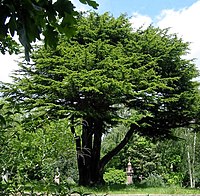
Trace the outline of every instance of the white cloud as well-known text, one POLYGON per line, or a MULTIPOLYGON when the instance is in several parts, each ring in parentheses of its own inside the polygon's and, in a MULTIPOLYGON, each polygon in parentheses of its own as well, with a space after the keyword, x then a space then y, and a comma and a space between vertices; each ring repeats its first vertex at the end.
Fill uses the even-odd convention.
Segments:
MULTIPOLYGON (((157 21, 152 24, 161 28, 170 28, 169 32, 171 33, 175 33, 186 42, 190 42, 190 54, 186 55, 188 56, 186 57, 191 59, 195 58, 195 64, 200 71, 200 26, 198 23, 198 21, 200 17, 200 0, 197 1, 197 2, 193 4, 189 7, 178 10, 162 10, 160 15, 157 17, 157 21)), ((149 25, 153 23, 153 21, 149 16, 138 14, 140 13, 133 13, 133 15, 130 20, 134 29, 139 29, 142 25, 143 29, 144 29, 148 27, 149 25)))
POLYGON ((187 56, 190 58, 196 58, 196 59, 195 63, 200 71, 200 41, 199 37, 200 33, 200 26, 198 23, 198 21, 200 17, 200 1, 197 1, 197 2, 190 6, 190 7, 175 11, 176 10, 163 10, 158 18, 157 26, 161 28, 166 28, 170 27, 170 32, 175 33, 177 33, 183 40, 191 43, 190 46, 190 50, 191 48, 190 54, 187 56))
POLYGON ((140 13, 134 12, 130 20, 130 21, 132 24, 133 29, 138 29, 140 28, 145 29, 153 22, 151 18, 149 16, 138 14, 140 13))

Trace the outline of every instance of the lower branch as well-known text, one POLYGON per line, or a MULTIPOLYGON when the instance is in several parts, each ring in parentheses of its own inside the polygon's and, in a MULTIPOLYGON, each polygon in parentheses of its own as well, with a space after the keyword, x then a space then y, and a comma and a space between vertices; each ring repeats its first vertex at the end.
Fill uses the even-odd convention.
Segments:
POLYGON ((112 158, 113 157, 121 151, 122 149, 128 142, 135 131, 139 126, 135 124, 132 124, 130 127, 129 131, 126 134, 123 140, 112 150, 105 155, 100 161, 100 168, 103 169, 104 167, 112 158))

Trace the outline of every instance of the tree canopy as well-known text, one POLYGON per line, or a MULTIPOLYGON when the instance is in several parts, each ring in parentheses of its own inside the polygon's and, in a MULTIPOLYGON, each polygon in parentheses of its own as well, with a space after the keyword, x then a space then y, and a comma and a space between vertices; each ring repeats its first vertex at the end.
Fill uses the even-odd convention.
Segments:
MULTIPOLYGON (((7 50, 11 53, 18 50, 14 41, 11 37, 12 37, 17 33, 20 43, 24 46, 26 59, 29 60, 29 53, 31 49, 31 43, 41 39, 41 33, 44 37, 45 45, 55 46, 58 40, 58 33, 63 33, 70 36, 74 33, 75 29, 74 25, 75 25, 77 19, 78 13, 75 9, 75 7, 70 0, 58 0, 54 1, 46 0, 14 0, 16 1, 8 0, 4 0, 0 2, 0 51, 4 54, 7 50)), ((98 4, 92 0, 80 0, 81 3, 86 4, 94 8, 97 8, 98 4)))
POLYGON ((18 76, 13 77, 15 83, 4 85, 3 95, 10 102, 23 107, 27 114, 27 118, 32 114, 50 119, 68 118, 71 123, 71 131, 75 137, 79 172, 79 184, 84 185, 94 184, 102 182, 103 168, 127 143, 134 132, 144 135, 157 138, 164 138, 172 136, 172 128, 187 126, 193 123, 197 113, 199 100, 198 83, 193 80, 198 74, 193 61, 182 58, 188 51, 188 43, 184 42, 174 34, 169 34, 168 30, 162 30, 151 26, 145 30, 133 31, 127 17, 122 15, 116 19, 107 13, 101 15, 91 13, 78 19, 77 32, 70 40, 64 36, 60 36, 59 43, 55 49, 41 47, 32 55, 33 63, 28 65, 19 64, 21 68, 17 72, 18 76), (110 131, 115 124, 124 124, 129 127, 126 134, 119 144, 100 159, 100 153, 102 137, 106 131, 110 131))

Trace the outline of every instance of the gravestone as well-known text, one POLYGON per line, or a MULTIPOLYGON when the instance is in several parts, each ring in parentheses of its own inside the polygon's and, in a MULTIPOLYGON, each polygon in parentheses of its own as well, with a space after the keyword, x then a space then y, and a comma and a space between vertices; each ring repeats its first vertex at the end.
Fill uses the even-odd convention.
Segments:
POLYGON ((58 168, 56 168, 56 173, 54 177, 54 181, 56 184, 60 184, 60 173, 58 168))
POLYGON ((6 168, 3 168, 3 171, 1 177, 2 177, 2 181, 6 182, 7 183, 8 182, 8 178, 10 174, 9 172, 4 169, 6 168))

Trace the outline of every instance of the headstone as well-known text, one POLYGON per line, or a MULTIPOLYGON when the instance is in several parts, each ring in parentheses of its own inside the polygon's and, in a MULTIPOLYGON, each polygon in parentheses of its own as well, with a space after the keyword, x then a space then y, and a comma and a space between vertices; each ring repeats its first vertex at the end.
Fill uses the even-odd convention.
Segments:
POLYGON ((127 174, 127 183, 125 184, 129 184, 128 185, 133 183, 132 177, 133 175, 133 171, 132 166, 130 161, 130 157, 129 156, 129 161, 128 162, 126 174, 127 174))
POLYGON ((60 184, 60 173, 58 168, 56 168, 56 175, 54 177, 54 181, 56 184, 60 184))
POLYGON ((138 176, 140 177, 138 177, 140 181, 141 182, 144 178, 142 174, 140 175, 138 176))
POLYGON ((6 182, 7 183, 8 182, 8 178, 10 174, 7 170, 6 172, 4 167, 3 170, 1 177, 2 177, 2 181, 6 182))

